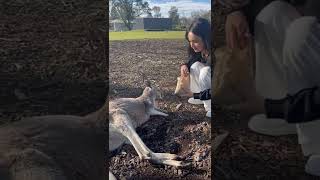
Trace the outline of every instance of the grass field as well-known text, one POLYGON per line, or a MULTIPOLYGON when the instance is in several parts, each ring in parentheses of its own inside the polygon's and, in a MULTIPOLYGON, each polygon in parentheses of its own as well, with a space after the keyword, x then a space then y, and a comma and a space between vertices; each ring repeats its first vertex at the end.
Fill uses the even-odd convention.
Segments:
POLYGON ((184 31, 149 31, 139 30, 135 30, 133 31, 115 32, 109 32, 109 39, 110 41, 121 40, 135 40, 154 39, 183 39, 184 37, 184 31))

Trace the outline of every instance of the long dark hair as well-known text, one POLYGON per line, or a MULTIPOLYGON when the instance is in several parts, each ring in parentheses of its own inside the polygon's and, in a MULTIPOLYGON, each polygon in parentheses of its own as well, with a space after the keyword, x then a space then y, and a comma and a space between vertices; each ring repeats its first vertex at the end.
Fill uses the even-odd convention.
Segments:
MULTIPOLYGON (((196 18, 191 24, 187 30, 186 29, 185 37, 188 42, 189 42, 188 38, 188 33, 191 32, 197 36, 199 36, 204 44, 206 50, 211 54, 211 26, 208 20, 203 18, 196 18)), ((191 57, 197 54, 196 53, 192 48, 191 49, 190 43, 188 43, 188 56, 191 57)))

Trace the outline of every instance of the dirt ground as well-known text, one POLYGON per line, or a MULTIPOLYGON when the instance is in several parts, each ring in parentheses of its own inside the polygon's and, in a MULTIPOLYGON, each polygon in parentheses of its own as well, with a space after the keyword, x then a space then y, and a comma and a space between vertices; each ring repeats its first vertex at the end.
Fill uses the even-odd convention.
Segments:
POLYGON ((176 79, 179 74, 179 64, 185 60, 186 54, 186 45, 184 40, 149 40, 147 41, 115 41, 110 43, 109 56, 110 99, 121 97, 136 97, 140 95, 144 87, 142 74, 158 88, 159 94, 158 99, 159 107, 169 113, 169 117, 164 117, 154 116, 142 127, 137 130, 138 133, 149 148, 155 152, 166 152, 175 153, 184 157, 192 163, 192 166, 186 169, 178 169, 168 166, 157 166, 153 165, 147 161, 140 161, 137 154, 132 146, 125 145, 115 152, 110 157, 110 169, 118 178, 135 179, 174 179, 178 178, 191 179, 211 179, 211 148, 210 144, 211 134, 211 122, 209 118, 205 117, 205 112, 203 107, 198 105, 191 105, 187 103, 187 99, 180 98, 173 95, 176 84, 176 79), (179 104, 182 104, 178 109, 179 104))
POLYGON ((62 3, 66 1, 17 1, 13 0, 5 1, 0 0, 0 102, 0 126, 13 121, 17 121, 24 117, 31 116, 51 114, 62 114, 83 115, 96 110, 104 104, 107 96, 107 65, 105 55, 105 45, 104 41, 106 32, 105 19, 105 1, 74 1, 76 2, 69 1, 64 4, 62 3))
MULTIPOLYGON (((217 105, 213 111, 215 112, 214 120, 212 124, 213 139, 224 132, 228 131, 229 135, 220 146, 217 151, 213 153, 213 177, 218 180, 232 179, 247 180, 255 179, 264 180, 272 179, 272 180, 295 179, 300 180, 319 179, 304 173, 304 166, 307 158, 302 155, 301 147, 298 144, 297 135, 291 135, 279 137, 273 137, 257 134, 248 129, 247 124, 249 117, 242 116, 239 112, 225 111, 222 107, 217 105)), ((224 40, 225 38, 224 33, 225 13, 227 9, 220 7, 222 6, 214 5, 213 21, 215 29, 214 41, 218 48, 225 44, 224 40)))
POLYGON ((104 2, 94 1, 90 3, 87 2, 63 4, 62 2, 36 1, 31 1, 25 2, 11 0, 13 1, 1 1, 0 26, 0 62, 0 124, 21 119, 22 117, 29 116, 49 114, 72 114, 83 115, 96 109, 101 106, 105 100, 107 95, 107 83, 105 82, 107 74, 106 64, 104 50, 104 36, 103 27, 105 27, 104 20, 104 2))
MULTIPOLYGON (((114 42, 110 43, 109 66, 110 81, 106 82, 107 76, 103 38, 106 32, 105 23, 105 1, 34 1, 0 0, 0 21, 0 125, 19 120, 24 117, 29 116, 51 114, 66 114, 83 115, 95 110, 104 103, 107 93, 108 84, 110 84, 110 99, 121 97, 134 97, 140 95, 144 87, 142 73, 160 90, 158 101, 160 107, 169 113, 168 117, 152 117, 138 132, 148 147, 156 152, 166 152, 175 153, 183 156, 192 163, 192 167, 187 169, 178 169, 166 166, 159 166, 153 165, 147 161, 140 161, 132 146, 126 145, 110 156, 110 169, 118 178, 135 179, 176 179, 180 178, 189 179, 243 179, 247 180, 254 179, 317 179, 304 173, 304 165, 307 159, 303 157, 295 135, 285 136, 276 138, 256 134, 248 130, 246 126, 248 118, 240 118, 239 113, 224 110, 218 105, 214 106, 213 122, 205 116, 204 107, 187 104, 185 99, 179 98, 172 95, 175 87, 179 64, 185 59, 186 46, 183 40, 172 41, 168 40, 114 42), (227 130, 230 134, 214 154, 211 154, 211 140, 227 130), (212 160, 213 169, 211 169, 211 156, 212 160)), ((216 25, 215 42, 218 46, 223 45, 223 11, 216 6, 213 20, 216 25)))

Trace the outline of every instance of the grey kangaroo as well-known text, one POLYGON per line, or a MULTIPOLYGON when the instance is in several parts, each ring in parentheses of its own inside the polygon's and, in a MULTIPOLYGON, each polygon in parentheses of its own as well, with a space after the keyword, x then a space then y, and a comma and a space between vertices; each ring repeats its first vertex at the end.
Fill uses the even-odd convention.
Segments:
MULTIPOLYGON (((151 150, 146 146, 137 133, 135 129, 144 123, 149 120, 150 116, 154 115, 167 116, 169 115, 160 111, 156 106, 155 102, 156 96, 156 92, 155 88, 147 87, 144 90, 142 95, 136 98, 122 98, 113 100, 109 102, 109 151, 114 150, 123 144, 127 142, 133 145, 140 158, 141 159, 145 159, 158 164, 170 165, 171 166, 180 167, 190 165, 182 161, 178 161, 178 156, 174 154, 166 153, 156 153, 151 150)), ((111 180, 116 179, 111 172, 109 172, 109 179, 111 180)))
MULTIPOLYGON (((148 120, 151 115, 159 115, 168 116, 155 108, 155 91, 148 86, 139 98, 126 98, 118 99, 109 102, 109 135, 106 130, 107 126, 107 120, 108 106, 107 102, 98 110, 85 116, 59 115, 34 116, 0 126, 0 180, 102 180, 107 179, 106 163, 107 159, 105 150, 108 136, 109 136, 109 150, 114 150, 128 139, 134 147, 141 159, 147 159, 160 164, 165 164, 175 166, 183 166, 187 164, 176 160, 178 156, 173 154, 163 153, 154 153, 145 145, 137 134, 135 128, 148 120)), ((115 178, 109 171, 109 178, 115 178)))
POLYGON ((107 145, 106 139, 108 138, 108 134, 106 130, 107 126, 107 102, 98 111, 84 116, 62 115, 53 115, 29 117, 12 123, 0 126, 0 179, 3 180, 103 180, 107 178, 105 149, 107 145))

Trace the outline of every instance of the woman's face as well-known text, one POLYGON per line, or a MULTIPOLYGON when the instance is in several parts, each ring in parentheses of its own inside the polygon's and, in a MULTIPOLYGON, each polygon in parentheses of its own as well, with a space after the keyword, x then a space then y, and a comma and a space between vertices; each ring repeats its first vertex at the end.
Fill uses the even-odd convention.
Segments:
POLYGON ((192 49, 196 52, 203 52, 201 51, 205 50, 205 46, 203 42, 200 37, 191 32, 189 32, 188 35, 188 40, 190 44, 191 48, 194 48, 192 49))

